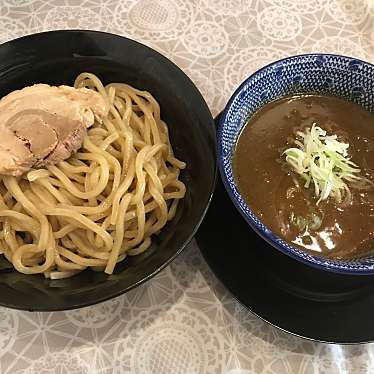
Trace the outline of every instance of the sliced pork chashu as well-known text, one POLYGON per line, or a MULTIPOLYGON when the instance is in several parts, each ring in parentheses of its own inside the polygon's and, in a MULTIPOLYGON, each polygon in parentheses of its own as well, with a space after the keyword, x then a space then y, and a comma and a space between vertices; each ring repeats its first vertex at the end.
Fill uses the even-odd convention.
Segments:
POLYGON ((11 93, 0 100, 0 174, 17 176, 23 174, 33 167, 42 167, 52 163, 56 163, 69 157, 80 148, 88 128, 96 121, 101 122, 108 112, 108 106, 104 99, 95 91, 84 88, 77 89, 67 86, 61 86, 57 87, 44 84, 37 84, 11 93))

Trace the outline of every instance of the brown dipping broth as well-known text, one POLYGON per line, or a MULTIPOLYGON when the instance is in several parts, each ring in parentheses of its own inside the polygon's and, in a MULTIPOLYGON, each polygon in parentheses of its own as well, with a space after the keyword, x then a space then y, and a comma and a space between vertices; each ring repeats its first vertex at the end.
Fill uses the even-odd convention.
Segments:
POLYGON ((317 204, 313 186, 306 190, 303 179, 292 171, 282 155, 284 149, 297 146, 292 142, 296 137, 296 132, 312 126, 313 123, 327 131, 327 135, 337 134, 339 140, 350 144, 348 151, 352 159, 361 169, 361 175, 373 181, 374 175, 374 115, 356 104, 334 97, 315 95, 302 95, 283 98, 265 105, 252 116, 244 127, 237 141, 233 162, 234 176, 240 192, 247 204, 268 228, 288 242, 310 253, 332 258, 345 259, 359 257, 374 251, 374 188, 363 190, 352 187, 348 182, 353 198, 350 204, 337 204, 331 197, 317 204), (296 217, 301 217, 301 221, 306 223, 304 227, 295 224, 296 217), (318 226, 316 217, 323 222, 318 226))

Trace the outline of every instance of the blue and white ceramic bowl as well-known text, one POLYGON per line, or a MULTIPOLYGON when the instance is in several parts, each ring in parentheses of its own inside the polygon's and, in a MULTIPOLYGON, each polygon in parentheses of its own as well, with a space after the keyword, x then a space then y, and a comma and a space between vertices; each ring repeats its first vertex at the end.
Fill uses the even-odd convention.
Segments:
POLYGON ((350 274, 374 274, 374 257, 348 261, 332 260, 309 254, 289 244, 271 232, 259 219, 246 204, 239 192, 233 177, 232 161, 235 145, 240 132, 250 116, 266 103, 287 95, 299 93, 316 93, 336 96, 357 103, 367 110, 374 112, 374 65, 352 58, 343 56, 326 54, 309 54, 291 57, 272 63, 259 70, 243 82, 230 99, 221 117, 218 132, 218 160, 221 176, 232 201, 251 227, 274 247, 284 253, 306 264, 325 270, 350 274))

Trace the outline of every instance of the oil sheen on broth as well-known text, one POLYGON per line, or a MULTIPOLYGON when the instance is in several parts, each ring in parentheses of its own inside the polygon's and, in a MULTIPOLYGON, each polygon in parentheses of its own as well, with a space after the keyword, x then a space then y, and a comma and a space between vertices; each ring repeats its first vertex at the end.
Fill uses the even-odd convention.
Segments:
POLYGON ((374 114, 366 111, 358 105, 335 97, 312 95, 301 95, 281 98, 264 106, 252 116, 240 134, 236 147, 233 162, 234 175, 240 192, 248 205, 267 227, 290 243, 310 253, 332 258, 344 259, 362 256, 374 250, 374 187, 363 189, 350 187, 352 198, 349 204, 338 203, 330 197, 318 204, 313 187, 305 188, 300 176, 293 172, 282 155, 285 149, 294 146, 293 140, 297 132, 313 125, 321 127, 329 135, 336 134, 339 141, 349 143, 348 152, 351 158, 361 169, 360 174, 373 182, 374 175, 374 114), (294 224, 295 217, 302 217, 307 224, 302 228, 294 224), (313 217, 319 217, 320 223, 313 226, 313 217))

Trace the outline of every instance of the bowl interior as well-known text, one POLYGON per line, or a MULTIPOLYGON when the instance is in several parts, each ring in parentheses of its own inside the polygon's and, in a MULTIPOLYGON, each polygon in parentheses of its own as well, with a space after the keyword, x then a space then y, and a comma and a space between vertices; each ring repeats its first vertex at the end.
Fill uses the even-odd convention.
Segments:
POLYGON ((258 71, 246 80, 233 95, 226 107, 220 121, 218 139, 219 164, 221 175, 227 190, 233 202, 250 225, 266 240, 279 250, 305 263, 322 269, 345 273, 364 274, 374 273, 374 258, 369 257, 363 259, 346 261, 330 260, 309 254, 292 246, 271 232, 256 216, 246 204, 239 192, 233 177, 232 159, 237 139, 248 118, 262 106, 271 101, 288 95, 304 93, 315 93, 339 97, 357 103, 367 110, 374 113, 374 65, 353 58, 335 55, 321 54, 311 54, 291 57, 281 60, 267 66, 258 71))
POLYGON ((32 35, 0 45, 0 96, 33 83, 64 84, 72 85, 76 76, 80 73, 86 71, 96 74, 104 83, 115 82, 125 82, 138 88, 150 91, 160 104, 162 117, 168 125, 171 140, 176 156, 187 163, 187 169, 180 175, 187 186, 186 196, 179 205, 176 216, 154 240, 152 247, 143 254, 125 259, 122 263, 117 266, 114 274, 110 276, 88 270, 68 279, 55 281, 46 279, 42 276, 30 276, 17 273, 2 259, 0 263, 0 305, 29 310, 54 310, 69 309, 92 304, 119 295, 149 278, 171 261, 184 247, 192 237, 204 215, 210 200, 215 180, 215 131, 212 116, 204 100, 196 88, 184 73, 172 63, 157 52, 131 40, 110 34, 86 31, 59 31, 32 35))

